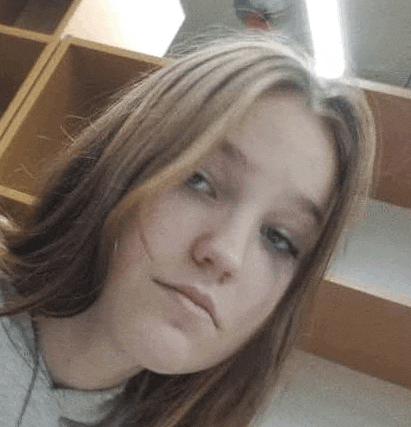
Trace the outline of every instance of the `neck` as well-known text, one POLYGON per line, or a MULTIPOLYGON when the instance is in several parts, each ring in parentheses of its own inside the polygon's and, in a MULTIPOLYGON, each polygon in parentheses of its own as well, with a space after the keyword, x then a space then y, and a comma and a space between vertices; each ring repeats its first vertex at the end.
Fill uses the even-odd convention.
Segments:
POLYGON ((40 351, 54 384, 59 387, 87 390, 102 390, 115 387, 137 374, 142 370, 135 361, 130 359, 127 354, 116 348, 110 340, 109 334, 99 328, 97 322, 93 321, 92 315, 86 312, 69 318, 60 318, 42 317, 38 318, 39 345, 40 351))

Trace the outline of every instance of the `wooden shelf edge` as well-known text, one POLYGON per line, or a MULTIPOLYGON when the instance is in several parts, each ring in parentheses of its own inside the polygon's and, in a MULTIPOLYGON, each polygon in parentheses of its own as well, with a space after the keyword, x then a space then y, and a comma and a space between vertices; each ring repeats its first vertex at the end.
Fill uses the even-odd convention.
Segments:
POLYGON ((150 55, 129 50, 122 48, 107 45, 93 41, 88 40, 75 37, 76 36, 66 35, 62 40, 71 45, 83 47, 88 49, 95 50, 109 54, 133 59, 151 63, 156 64, 160 66, 164 66, 168 64, 171 60, 165 58, 161 58, 150 55))
POLYGON ((53 37, 50 35, 41 33, 16 27, 4 25, 5 24, 0 24, 0 33, 21 38, 32 40, 45 43, 49 43, 53 41, 53 37))
POLYGON ((358 78, 355 78, 344 80, 344 82, 349 85, 366 91, 375 92, 382 94, 385 94, 389 96, 393 96, 411 100, 411 90, 409 89, 382 83, 372 81, 358 78))
POLYGON ((303 350, 384 380, 392 382, 411 389, 411 335, 410 331, 411 319, 411 307, 356 289, 340 284, 325 280, 321 285, 313 306, 307 330, 300 345, 303 350))
POLYGON ((381 286, 370 283, 365 283, 349 277, 345 276, 341 276, 335 273, 329 273, 326 277, 327 281, 355 290, 362 293, 365 293, 371 296, 395 303, 407 307, 411 308, 411 296, 407 295, 403 293, 391 291, 392 290, 385 289, 381 286))
POLYGON ((5 197, 14 201, 27 205, 31 205, 35 202, 36 198, 33 196, 4 186, 0 185, 0 197, 5 197))

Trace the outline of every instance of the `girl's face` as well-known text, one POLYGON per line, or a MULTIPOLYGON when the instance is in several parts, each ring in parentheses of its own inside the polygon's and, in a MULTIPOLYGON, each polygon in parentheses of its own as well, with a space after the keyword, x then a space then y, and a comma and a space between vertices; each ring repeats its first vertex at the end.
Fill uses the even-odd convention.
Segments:
POLYGON ((303 257, 311 251, 320 233, 331 195, 336 167, 334 143, 319 118, 312 114, 298 95, 280 94, 260 101, 238 129, 227 136, 213 155, 205 159, 194 173, 179 185, 160 192, 152 202, 142 205, 124 221, 102 295, 96 304, 100 324, 114 346, 138 367, 161 373, 187 373, 202 370, 217 364, 234 353, 247 342, 272 312, 289 285, 303 257))

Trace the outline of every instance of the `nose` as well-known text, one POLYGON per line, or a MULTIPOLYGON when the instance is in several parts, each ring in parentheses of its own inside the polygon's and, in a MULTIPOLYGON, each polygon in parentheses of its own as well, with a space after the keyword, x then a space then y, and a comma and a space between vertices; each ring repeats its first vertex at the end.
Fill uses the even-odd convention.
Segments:
POLYGON ((207 270, 216 276, 216 279, 220 282, 237 275, 244 266, 247 250, 250 243, 250 235, 251 223, 245 218, 239 218, 232 217, 221 223, 213 224, 197 237, 192 248, 192 256, 197 266, 207 270))

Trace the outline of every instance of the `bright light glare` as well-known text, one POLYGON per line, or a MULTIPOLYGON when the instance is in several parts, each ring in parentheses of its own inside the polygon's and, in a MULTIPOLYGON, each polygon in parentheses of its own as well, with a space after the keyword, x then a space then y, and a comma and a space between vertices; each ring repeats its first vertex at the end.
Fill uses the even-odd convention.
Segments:
POLYGON ((345 69, 345 58, 341 27, 340 15, 338 5, 338 0, 306 0, 310 28, 314 46, 315 64, 315 68, 318 75, 328 78, 337 78, 343 76, 345 69))
POLYGON ((119 3, 124 3, 124 7, 121 13, 117 14, 118 24, 122 34, 124 41, 128 44, 136 43, 134 50, 144 53, 148 53, 157 56, 163 56, 166 52, 171 42, 184 20, 184 13, 181 7, 179 0, 150 0, 133 2, 129 0, 116 0, 113 5, 113 8, 117 8, 119 3))
POLYGON ((169 46, 184 20, 185 16, 179 0, 150 0, 142 1, 122 0, 82 0, 66 28, 64 34, 69 34, 84 39, 155 56, 164 56, 169 46))

